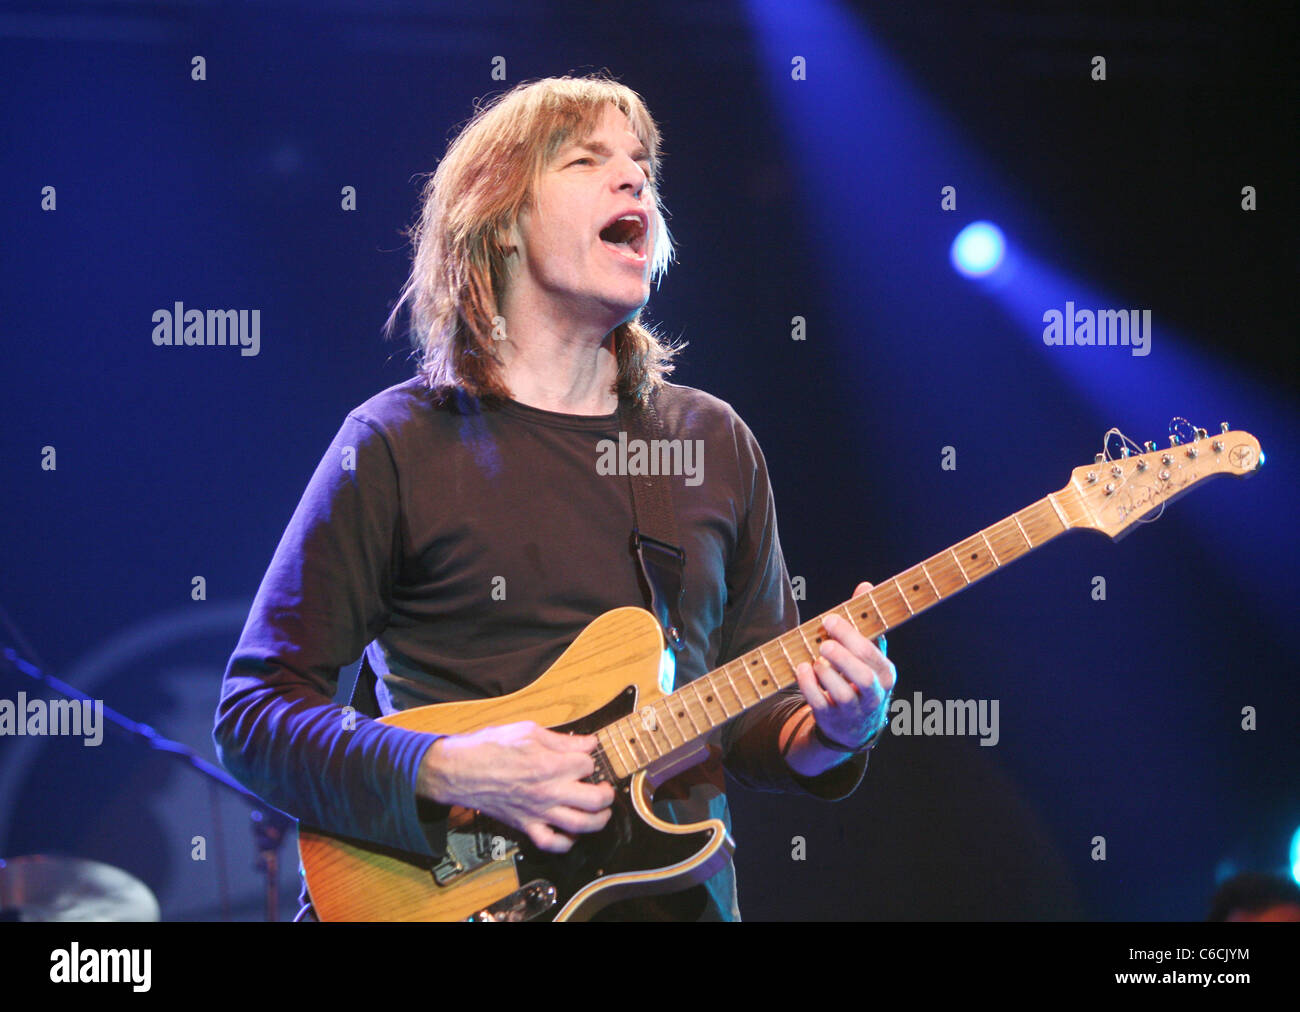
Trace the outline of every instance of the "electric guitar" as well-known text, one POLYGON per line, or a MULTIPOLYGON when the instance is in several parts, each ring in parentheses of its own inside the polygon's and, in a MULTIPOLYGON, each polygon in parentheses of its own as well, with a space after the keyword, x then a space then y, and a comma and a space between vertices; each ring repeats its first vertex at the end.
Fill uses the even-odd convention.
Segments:
MULTIPOLYGON (((589 779, 615 786, 612 817, 600 832, 580 835, 568 854, 540 852, 524 834, 464 808, 451 808, 445 853, 433 859, 301 827, 300 856, 316 912, 321 920, 585 920, 616 899, 681 890, 710 878, 726 861, 735 846, 719 819, 678 826, 656 818, 650 807, 656 787, 706 757, 708 733, 795 682, 795 667, 814 658, 825 635, 820 615, 672 692, 671 654, 655 616, 640 608, 622 606, 593 621, 542 676, 524 689, 498 698, 418 707, 381 718, 382 723, 418 731, 457 734, 528 719, 559 731, 597 735, 596 771, 589 779)), ((872 639, 1067 531, 1091 528, 1117 540, 1139 520, 1215 474, 1248 475, 1264 463, 1257 439, 1224 424, 1219 435, 1196 429, 1194 440, 1159 450, 1148 441, 1144 453, 1110 459, 1099 453, 1094 463, 1075 468, 1068 485, 832 610, 872 639)))

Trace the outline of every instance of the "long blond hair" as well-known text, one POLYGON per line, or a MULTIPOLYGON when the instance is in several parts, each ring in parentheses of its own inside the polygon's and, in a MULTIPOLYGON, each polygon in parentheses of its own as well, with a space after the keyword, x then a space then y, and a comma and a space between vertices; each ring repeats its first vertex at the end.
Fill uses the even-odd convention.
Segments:
MULTIPOLYGON (((561 77, 523 83, 480 106, 424 185, 419 219, 408 232, 413 248, 411 273, 384 327, 390 337, 403 308, 409 310, 411 339, 418 357, 417 373, 441 400, 457 388, 488 401, 510 397, 491 333, 506 275, 506 253, 499 238, 533 200, 544 170, 565 143, 586 138, 597 128, 607 102, 622 112, 648 153, 652 179, 660 176, 660 134, 642 99, 634 91, 604 75, 561 77)), ((663 383, 679 347, 663 340, 644 324, 639 313, 614 329, 618 375, 612 393, 641 400, 663 383)), ((658 187, 653 187, 656 244, 650 266, 650 281, 657 282, 674 256, 658 187)))

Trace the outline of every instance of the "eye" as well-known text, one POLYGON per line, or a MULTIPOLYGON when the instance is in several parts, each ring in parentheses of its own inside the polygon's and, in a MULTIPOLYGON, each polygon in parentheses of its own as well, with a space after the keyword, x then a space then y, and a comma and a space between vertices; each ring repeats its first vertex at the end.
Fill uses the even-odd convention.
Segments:
POLYGON ((584 163, 590 163, 594 164, 594 159, 590 157, 581 157, 569 163, 569 165, 584 163))

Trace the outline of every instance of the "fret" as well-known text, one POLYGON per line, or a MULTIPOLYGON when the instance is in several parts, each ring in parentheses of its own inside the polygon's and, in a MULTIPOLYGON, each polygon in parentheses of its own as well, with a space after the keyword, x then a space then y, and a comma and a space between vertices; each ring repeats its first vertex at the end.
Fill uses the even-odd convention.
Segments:
POLYGON ((1063 522, 1059 513, 1055 515, 1046 508, 1053 503, 1041 501, 1023 511, 1027 516, 1036 511, 1040 516, 1039 526, 1046 534, 1042 540, 1045 541, 1068 530, 1077 524, 1070 521, 1068 517, 1063 522))
MULTIPOLYGON (((707 681, 707 676, 690 683, 695 690, 696 697, 704 713, 710 727, 717 726, 720 722, 709 711, 709 704, 701 695, 700 683, 707 681)), ((714 698, 711 694, 710 699, 714 698)))
POLYGON ((1012 517, 1007 517, 986 529, 992 533, 991 541, 999 550, 998 560, 1000 565, 1005 565, 1018 558, 1026 551, 1026 547, 1012 517))
POLYGON ((675 695, 667 697, 664 701, 667 711, 667 715, 671 718, 673 723, 676 727, 683 743, 694 739, 695 734, 688 735, 684 732, 678 719, 678 715, 673 712, 676 708, 675 695))
POLYGON ((956 562, 959 570, 966 584, 969 585, 971 581, 967 575, 959 557, 954 549, 950 548, 948 551, 956 562))
POLYGON ((647 731, 642 724, 639 712, 624 719, 631 731, 630 744, 645 756, 645 761, 649 762, 661 757, 663 753, 654 738, 652 731, 647 731))
POLYGON ((893 583, 897 591, 909 613, 909 617, 913 616, 915 613, 907 599, 896 576, 891 582, 893 583))
POLYGON ((686 685, 686 691, 693 693, 695 705, 703 716, 703 726, 706 733, 714 727, 716 723, 709 711, 709 707, 705 704, 700 684, 703 679, 698 679, 686 685))
POLYGON ((881 601, 876 599, 876 594, 893 588, 895 593, 899 593, 892 580, 875 588, 871 593, 871 598, 887 628, 900 624, 910 616, 911 610, 907 608, 909 614, 906 616, 900 615, 895 620, 882 604, 881 601))
POLYGON ((647 751, 639 742, 635 731, 634 730, 629 738, 625 731, 624 736, 630 751, 636 761, 638 767, 642 767, 649 764, 652 760, 647 751), (640 753, 639 757, 636 753, 640 753))
POLYGON ((872 635, 859 623, 869 623, 877 619, 880 628, 884 629, 886 624, 869 592, 865 597, 865 601, 857 605, 865 611, 858 619, 854 619, 852 613, 848 613, 851 621, 866 635, 872 635))
POLYGON ((598 744, 592 755, 595 761, 595 769, 593 773, 594 782, 603 782, 610 783, 617 778, 614 774, 611 763, 599 738, 598 733, 598 744))
POLYGON ((933 591, 933 583, 929 581, 928 574, 924 574, 924 566, 917 566, 901 574, 899 579, 905 579, 907 586, 901 587, 907 604, 911 607, 910 599, 906 595, 919 595, 917 607, 912 612, 926 609, 941 598, 936 589, 933 597, 929 599, 924 598, 925 590, 921 581, 916 578, 916 572, 919 568, 933 591))
POLYGON ((669 722, 663 717, 667 714, 661 714, 661 704, 669 710, 671 709, 668 698, 651 704, 652 717, 656 731, 660 729, 668 747, 668 753, 686 741, 684 737, 681 742, 673 743, 669 722))
MULTIPOLYGON (((709 687, 716 698, 723 714, 723 723, 733 715, 727 708, 725 698, 721 690, 721 684, 715 678, 714 673, 710 673, 700 680, 708 680, 709 687)), ((735 711, 737 714, 743 710, 743 704, 740 710, 735 711)))
POLYGON ((688 703, 685 696, 687 686, 673 694, 672 698, 680 701, 680 711, 679 716, 684 714, 691 724, 694 731, 693 737, 699 737, 702 733, 692 714, 688 703))
POLYGON ((1026 544, 1027 550, 1031 550, 1035 547, 1027 532, 1021 523, 1018 514, 1013 513, 1011 518, 1015 523, 1026 544))
POLYGON ((974 580, 978 580, 996 568, 978 543, 973 539, 967 539, 967 541, 960 543, 957 548, 961 555, 964 573, 969 577, 971 573, 975 574, 974 580))
POLYGON ((622 748, 619 748, 618 737, 623 737, 618 721, 610 727, 610 737, 615 746, 616 754, 620 756, 620 761, 623 761, 623 754, 625 750, 630 761, 625 764, 629 772, 635 770, 638 765, 634 756, 624 736, 622 748))
POLYGON ((763 652, 763 648, 761 647, 753 652, 757 653, 768 673, 771 685, 770 690, 765 695, 765 697, 774 693, 779 687, 779 681, 773 668, 763 652))
MULTIPOLYGON (((630 767, 627 767, 623 760, 622 756, 618 754, 616 746, 612 751, 602 743, 602 752, 610 759, 611 765, 617 763, 619 767, 624 767, 625 771, 621 776, 630 771, 630 767)), ((597 733, 598 741, 607 741, 611 744, 615 744, 612 733, 612 726, 600 729, 597 733), (599 736, 604 735, 604 740, 599 736)))
POLYGON ((1046 498, 1057 514, 1058 518, 1062 524, 1063 528, 1068 529, 1070 526, 1065 514, 1057 502, 1054 494, 1049 494, 1046 498))
MULTIPOLYGON (((786 649, 784 641, 786 637, 786 633, 776 638, 776 641, 781 648, 782 652, 785 657, 787 663, 792 671, 798 667, 786 649)), ((774 680, 779 688, 780 683, 774 674, 774 680)))
POLYGON ((943 595, 940 591, 928 572, 928 568, 924 562, 919 567, 935 594, 937 600, 942 599, 943 595))
POLYGON ((992 556, 996 565, 1000 566, 1002 564, 988 539, 983 529, 979 534, 989 552, 992 556))
POLYGON ((741 657, 738 662, 740 665, 742 672, 744 672, 754 690, 756 697, 756 701, 760 701, 764 698, 764 694, 760 690, 757 684, 749 670, 749 666, 744 663, 744 657, 741 657))
POLYGON ((965 589, 967 583, 964 574, 948 553, 941 553, 926 561, 923 565, 924 570, 933 577, 933 580, 944 598, 965 589))
MULTIPOLYGON (((731 671, 732 663, 729 663, 720 669, 726 676, 728 685, 737 700, 738 706, 738 712, 743 712, 752 703, 747 703, 737 686, 731 671)), ((759 701, 755 698, 754 702, 759 701)))
POLYGON ((809 642, 802 623, 795 628, 802 640, 805 649, 814 661, 820 654, 809 642))

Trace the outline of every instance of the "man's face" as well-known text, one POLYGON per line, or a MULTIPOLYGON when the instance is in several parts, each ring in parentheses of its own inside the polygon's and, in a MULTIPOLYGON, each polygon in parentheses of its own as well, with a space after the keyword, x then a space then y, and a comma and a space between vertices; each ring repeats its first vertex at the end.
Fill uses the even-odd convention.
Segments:
POLYGON ((655 240, 654 199, 648 180, 650 165, 647 153, 622 112, 607 104, 596 130, 588 138, 568 141, 545 168, 533 207, 526 208, 505 240, 517 248, 506 295, 512 305, 541 309, 546 305, 558 312, 596 321, 610 330, 635 314, 649 299, 649 275, 655 240))

